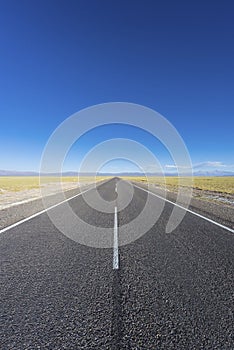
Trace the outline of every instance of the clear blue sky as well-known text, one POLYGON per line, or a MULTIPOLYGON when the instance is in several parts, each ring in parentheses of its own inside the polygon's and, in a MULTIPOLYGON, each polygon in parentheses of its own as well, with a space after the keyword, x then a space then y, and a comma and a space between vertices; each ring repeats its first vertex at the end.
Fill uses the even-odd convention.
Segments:
MULTIPOLYGON (((1 49, 0 64, 0 169, 29 170, 38 170, 41 153, 50 134, 64 119, 81 109, 98 103, 117 101, 133 102, 153 108, 166 117, 177 129, 186 143, 195 167, 206 167, 234 170, 234 28, 234 3, 230 1, 106 1, 62 1, 10 0, 0 2, 0 45, 1 49)), ((67 163, 71 170, 77 167, 79 160, 95 142, 99 142, 107 138, 112 132, 117 137, 126 136, 130 132, 123 128, 115 129, 111 125, 108 130, 98 130, 85 136, 67 163)), ((170 165, 171 161, 160 147, 154 145, 154 141, 143 132, 133 131, 133 138, 146 145, 160 157, 163 165, 170 165)))

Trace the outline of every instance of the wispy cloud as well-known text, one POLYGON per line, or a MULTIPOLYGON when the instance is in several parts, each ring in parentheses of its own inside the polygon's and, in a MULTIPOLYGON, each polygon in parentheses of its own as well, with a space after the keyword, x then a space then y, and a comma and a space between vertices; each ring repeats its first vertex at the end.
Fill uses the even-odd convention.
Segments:
POLYGON ((167 164, 166 163, 165 168, 170 169, 177 169, 178 168, 187 169, 190 167, 186 166, 178 166, 171 164, 167 164))
POLYGON ((198 163, 193 165, 193 169, 208 167, 217 168, 224 167, 228 166, 219 161, 207 161, 205 162, 198 163))
MULTIPOLYGON (((192 165, 192 169, 202 169, 207 168, 218 169, 222 168, 223 169, 232 169, 234 168, 234 164, 226 164, 222 162, 218 161, 206 161, 204 162, 196 163, 192 165)), ((167 169, 187 169, 190 167, 184 166, 178 166, 174 164, 166 164, 165 167, 167 169)))

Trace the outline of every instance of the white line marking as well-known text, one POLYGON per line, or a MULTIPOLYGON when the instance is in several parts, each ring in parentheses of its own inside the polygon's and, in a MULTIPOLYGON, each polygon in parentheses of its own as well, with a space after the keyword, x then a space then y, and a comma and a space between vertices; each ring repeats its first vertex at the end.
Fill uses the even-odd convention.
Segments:
POLYGON ((119 260, 118 243, 118 229, 117 212, 117 208, 115 205, 114 220, 114 234, 113 251, 113 269, 119 269, 119 260))
POLYGON ((95 187, 93 187, 81 192, 76 195, 69 198, 50 207, 41 211, 38 212, 30 216, 15 223, 0 230, 0 234, 9 230, 17 226, 34 218, 56 207, 81 195, 82 194, 87 192, 93 189, 95 187))
POLYGON ((115 186, 115 191, 117 194, 117 183, 115 186))
POLYGON ((182 209, 203 219, 216 225, 220 227, 233 233, 234 233, 234 230, 213 220, 206 217, 195 212, 180 205, 174 202, 164 198, 152 192, 138 186, 134 184, 135 187, 151 194, 157 197, 182 209))

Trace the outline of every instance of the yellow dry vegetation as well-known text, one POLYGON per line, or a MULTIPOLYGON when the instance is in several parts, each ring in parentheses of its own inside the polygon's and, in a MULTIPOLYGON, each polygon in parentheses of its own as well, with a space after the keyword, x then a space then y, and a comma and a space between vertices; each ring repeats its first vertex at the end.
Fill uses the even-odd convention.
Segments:
MULTIPOLYGON (((220 193, 234 194, 234 177, 230 176, 222 177, 212 177, 193 177, 193 188, 205 191, 210 191, 220 193)), ((187 176, 182 178, 171 176, 164 177, 148 177, 148 179, 145 177, 123 177, 124 179, 132 181, 136 181, 144 183, 154 184, 162 187, 165 185, 170 190, 177 190, 178 186, 179 179, 181 179, 180 184, 185 187, 189 186, 190 180, 187 176)))
MULTIPOLYGON (((40 178, 37 176, 0 176, 0 194, 4 192, 5 191, 9 191, 14 192, 32 189, 35 189, 40 188, 40 178)), ((85 182, 89 183, 90 182, 101 181, 105 179, 105 177, 96 177, 92 176, 88 177, 84 176, 79 178, 74 176, 60 177, 51 176, 46 176, 42 178, 42 183, 45 184, 60 182, 60 181, 65 182, 85 182)))
MULTIPOLYGON (((193 177, 193 188, 196 189, 221 193, 234 194, 234 177, 193 177)), ((40 181, 39 177, 35 176, 0 176, 0 194, 6 191, 11 191, 13 192, 31 189, 35 189, 40 187, 40 181)), ((174 176, 162 177, 148 177, 148 179, 145 177, 128 177, 124 176, 123 179, 130 181, 135 181, 145 183, 153 184, 164 187, 165 186, 170 190, 174 191, 178 188, 178 184, 179 178, 174 176)), ((61 182, 81 182, 85 183, 106 180, 112 177, 102 176, 97 177, 91 176, 75 177, 76 176, 58 177, 43 177, 43 184, 61 182)), ((181 186, 187 187, 191 180, 187 177, 181 178, 181 186)))

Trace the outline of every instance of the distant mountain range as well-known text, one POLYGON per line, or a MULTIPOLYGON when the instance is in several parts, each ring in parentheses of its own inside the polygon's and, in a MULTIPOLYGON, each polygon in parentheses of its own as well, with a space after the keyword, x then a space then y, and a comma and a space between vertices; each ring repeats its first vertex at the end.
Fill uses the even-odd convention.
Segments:
MULTIPOLYGON (((101 176, 132 176, 136 177, 139 176, 143 176, 146 174, 139 172, 120 172, 112 173, 108 172, 102 173, 88 173, 90 172, 84 173, 84 172, 79 174, 79 176, 96 176, 94 175, 101 176)), ((195 176, 234 176, 234 172, 229 171, 225 171, 216 170, 212 171, 197 171, 192 174, 195 176)), ((0 170, 0 176, 39 176, 39 172, 27 171, 20 171, 4 170, 0 170)), ((40 175, 44 176, 78 176, 78 172, 72 171, 67 171, 69 172, 57 173, 44 173, 40 175)), ((177 172, 168 172, 163 174, 166 176, 177 176, 177 172)), ((162 176, 162 174, 160 173, 147 173, 147 176, 162 176)), ((185 176, 189 174, 183 174, 185 176)))

